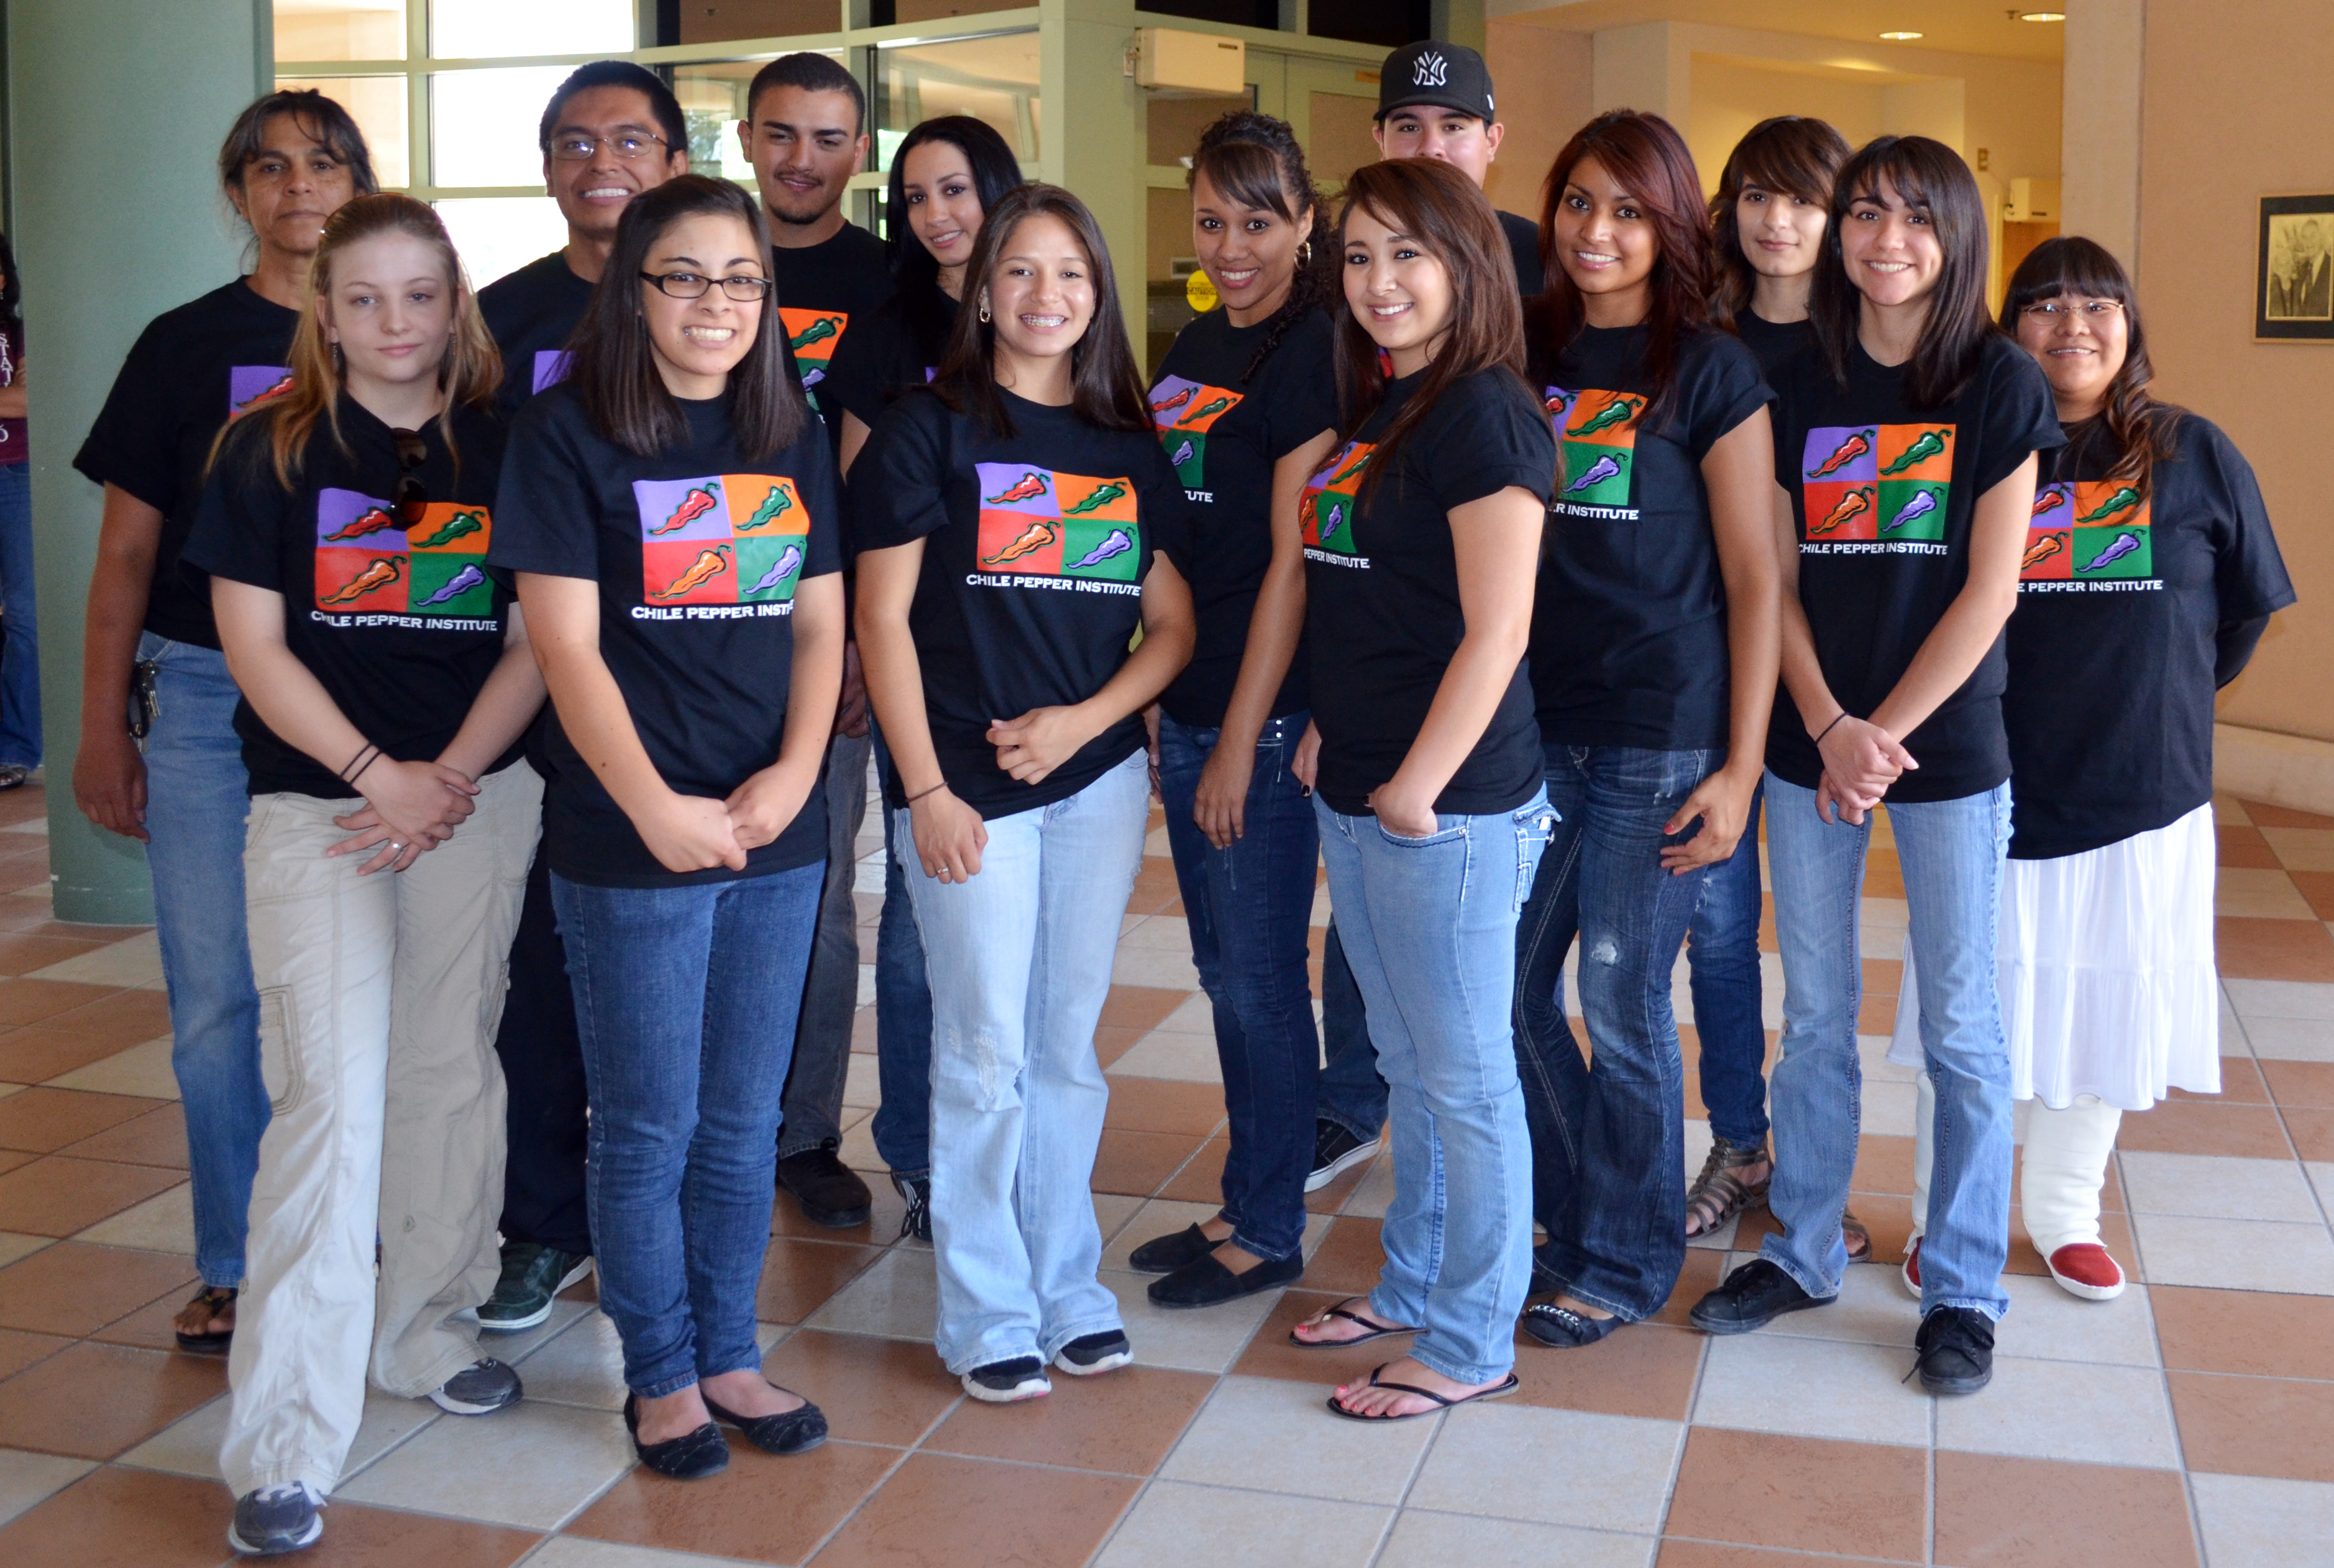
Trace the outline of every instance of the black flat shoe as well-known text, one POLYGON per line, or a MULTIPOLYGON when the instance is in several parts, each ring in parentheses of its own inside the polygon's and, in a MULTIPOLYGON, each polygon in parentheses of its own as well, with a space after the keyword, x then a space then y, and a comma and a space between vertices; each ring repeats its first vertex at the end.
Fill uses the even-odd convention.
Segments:
POLYGON ((1815 1297, 1807 1293, 1790 1275, 1772 1262, 1760 1257, 1737 1269, 1693 1307, 1689 1317, 1693 1326, 1712 1334, 1731 1334, 1752 1332, 1787 1313, 1829 1305, 1837 1296, 1815 1297))
POLYGON ((1519 1319, 1523 1332, 1538 1344, 1552 1348, 1582 1348, 1599 1342, 1625 1324, 1616 1315, 1601 1319, 1552 1303, 1540 1303, 1527 1308, 1519 1319))
POLYGON ((746 1417, 731 1412, 700 1391, 706 1408, 716 1422, 738 1429, 751 1444, 766 1452, 782 1456, 798 1454, 821 1446, 828 1437, 828 1424, 820 1408, 807 1400, 797 1409, 760 1417, 746 1417))
POLYGON ((678 1438, 656 1443, 641 1443, 638 1434, 638 1407, 636 1396, 628 1394, 622 1414, 639 1461, 644 1467, 672 1479, 692 1480, 709 1477, 727 1469, 729 1459, 728 1447, 716 1424, 709 1421, 678 1438))
POLYGON ((1210 1251, 1155 1282, 1147 1290, 1150 1303, 1163 1309, 1195 1309, 1219 1304, 1295 1282, 1303 1276, 1305 1265, 1301 1252, 1283 1261, 1260 1260, 1244 1273, 1234 1273, 1210 1251))
POLYGON ((1220 1242, 1208 1238, 1201 1226, 1193 1225, 1180 1232, 1158 1237, 1134 1249, 1129 1256, 1129 1267, 1138 1273, 1168 1275, 1183 1268, 1196 1261, 1210 1256, 1220 1242))

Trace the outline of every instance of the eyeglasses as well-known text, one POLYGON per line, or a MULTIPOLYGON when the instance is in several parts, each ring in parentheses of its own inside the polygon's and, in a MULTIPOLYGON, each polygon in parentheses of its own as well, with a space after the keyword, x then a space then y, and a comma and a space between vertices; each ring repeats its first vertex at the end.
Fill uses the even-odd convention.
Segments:
POLYGON ((2074 304, 2058 299, 2028 304, 2022 308, 2021 314, 2054 325, 2061 320, 2070 320, 2078 312, 2088 319, 2096 321, 2121 313, 2124 307, 2121 302, 2105 299, 2094 299, 2074 304))
POLYGON ((759 302, 767 298, 774 285, 769 278, 746 275, 734 275, 716 280, 688 272, 657 274, 641 272, 639 276, 670 297, 687 300, 701 298, 717 284, 728 299, 741 303, 759 302))
POLYGON ((566 162, 584 161, 593 158, 604 142, 620 160, 632 161, 649 154, 651 145, 669 146, 662 138, 645 131, 629 130, 604 137, 574 134, 555 138, 551 144, 551 154, 555 160, 566 162))
POLYGON ((409 528, 423 522, 429 499, 427 487, 414 471, 425 461, 429 451, 422 437, 414 430, 395 428, 391 432, 400 473, 392 505, 400 523, 409 528))

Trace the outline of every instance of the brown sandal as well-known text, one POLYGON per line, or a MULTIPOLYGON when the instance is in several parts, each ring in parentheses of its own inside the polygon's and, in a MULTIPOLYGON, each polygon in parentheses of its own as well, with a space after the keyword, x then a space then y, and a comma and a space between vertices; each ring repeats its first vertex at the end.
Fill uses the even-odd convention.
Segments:
POLYGON ((1866 1261, 1872 1254, 1872 1239, 1867 1227, 1851 1212, 1844 1210, 1841 1224, 1848 1263, 1858 1263, 1866 1261))
POLYGON ((183 1307, 173 1323, 176 1342, 180 1350, 199 1354, 225 1354, 229 1351, 234 1332, 233 1320, 238 1292, 236 1288, 205 1285, 183 1307), (229 1323, 225 1332, 208 1332, 208 1325, 225 1317, 229 1323), (203 1326, 192 1333, 178 1326, 192 1319, 203 1326), (194 1316, 197 1308, 201 1309, 199 1317, 194 1316))
POLYGON ((1686 1207, 1686 1235, 1690 1238, 1710 1234, 1742 1210, 1765 1207, 1772 1175, 1772 1159, 1763 1139, 1755 1145, 1737 1145, 1722 1138, 1715 1139, 1702 1171, 1688 1190, 1686 1207), (1763 1164, 1767 1173, 1753 1184, 1741 1179, 1740 1172, 1763 1164))
POLYGON ((1365 1343, 1378 1338, 1420 1332, 1418 1328, 1384 1325, 1348 1309, 1346 1303, 1365 1302, 1366 1297, 1354 1296, 1325 1310, 1320 1317, 1341 1319, 1362 1325, 1367 1332, 1349 1339, 1336 1341, 1316 1340, 1309 1341, 1299 1338, 1292 1326, 1288 1336, 1289 1342, 1298 1348, 1308 1350, 1329 1350, 1343 1349, 1365 1343))

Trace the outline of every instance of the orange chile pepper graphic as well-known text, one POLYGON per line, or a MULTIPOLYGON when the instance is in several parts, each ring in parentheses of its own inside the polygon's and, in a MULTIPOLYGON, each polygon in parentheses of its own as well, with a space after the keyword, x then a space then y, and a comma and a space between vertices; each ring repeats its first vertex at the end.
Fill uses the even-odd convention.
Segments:
POLYGON ((1322 492, 1308 488, 1303 494, 1300 500, 1299 515, 1300 529, 1316 523, 1316 505, 1322 492))
POLYGON ((323 536, 323 542, 331 543, 350 541, 379 532, 399 527, 398 521, 387 511, 376 505, 367 510, 339 529, 323 536))
POLYGON ((1053 543, 1058 536, 1059 524, 1051 520, 1039 520, 993 555, 984 558, 982 563, 993 566, 1001 566, 1027 555, 1053 543))
POLYGON ((1828 534, 1857 515, 1871 509, 1874 504, 1873 491, 1868 487, 1853 489, 1846 494, 1823 519, 1808 527, 1808 532, 1810 535, 1828 534))
POLYGON ((1869 432, 1858 432, 1841 444, 1832 454, 1815 468, 1808 470, 1808 476, 1820 478, 1835 473, 1850 462, 1871 450, 1869 432))
POLYGON ((651 592, 650 598, 662 600, 675 599, 685 595, 729 568, 728 559, 734 546, 725 544, 709 549, 701 550, 690 566, 665 589, 651 592))
POLYGON ((670 517, 663 523, 651 529, 651 534, 661 534, 680 529, 711 510, 715 504, 715 496, 704 488, 692 486, 670 517))
POLYGON ((994 505, 1008 504, 1035 498, 1046 495, 1047 488, 1047 477, 1035 471, 1026 472, 1023 477, 997 495, 987 497, 987 503, 994 505))
POLYGON ((375 557, 364 570, 342 587, 319 600, 319 605, 330 606, 352 602, 370 592, 398 582, 402 574, 402 557, 375 557))
POLYGON ((2021 571, 2030 570, 2067 549, 2067 534, 2061 531, 2046 534, 2028 548, 2021 559, 2021 571))

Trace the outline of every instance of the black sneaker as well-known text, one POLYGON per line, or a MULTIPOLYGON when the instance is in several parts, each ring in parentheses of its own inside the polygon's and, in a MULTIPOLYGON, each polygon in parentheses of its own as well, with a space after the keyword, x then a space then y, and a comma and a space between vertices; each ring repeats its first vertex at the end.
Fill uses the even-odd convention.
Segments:
POLYGON ((1075 1338, 1063 1345, 1056 1352, 1053 1363, 1056 1369, 1073 1376, 1091 1376, 1112 1371, 1133 1362, 1131 1345, 1123 1330, 1110 1330, 1075 1338))
POLYGON ((486 1414, 518 1402, 524 1393, 521 1380, 514 1369, 488 1357, 457 1373, 429 1396, 434 1403, 449 1413, 472 1416, 486 1414))
POLYGON ((548 1319, 556 1294, 591 1273, 592 1260, 588 1255, 572 1254, 530 1242, 506 1243, 501 1251, 501 1275, 492 1297, 477 1310, 481 1330, 499 1333, 535 1328, 548 1319))
POLYGON ((905 1208, 899 1235, 900 1238, 911 1238, 928 1243, 932 1239, 930 1198, 931 1184, 929 1175, 904 1177, 894 1172, 891 1178, 896 1191, 905 1201, 905 1208))
POLYGON ((1339 1123, 1322 1118, 1316 1123, 1316 1147, 1313 1167, 1306 1180, 1305 1190, 1310 1192, 1321 1189, 1348 1169, 1375 1155, 1381 1146, 1379 1138, 1359 1139, 1339 1123))
POLYGON ((1924 1390, 1935 1396, 1975 1393, 1991 1382, 1995 1325, 1984 1313, 1970 1307, 1938 1306, 1924 1317, 1916 1334, 1917 1369, 1924 1390))
POLYGON ((825 1228, 848 1228, 867 1223, 872 1210, 872 1196, 864 1181, 840 1161, 835 1142, 830 1140, 815 1148, 776 1161, 776 1184, 796 1198, 805 1217, 825 1228))
POLYGON ((323 1534, 322 1501, 304 1482, 264 1487, 237 1500, 227 1541, 235 1553, 251 1556, 281 1554, 301 1550, 313 1544, 323 1534))
POLYGON ((1733 1334, 1752 1332, 1788 1313, 1831 1304, 1837 1296, 1816 1297, 1809 1294, 1787 1273, 1769 1260, 1759 1258, 1737 1269, 1693 1306, 1689 1317, 1693 1326, 1712 1334, 1733 1334))
POLYGON ((995 1403, 1016 1402, 1044 1397, 1052 1390, 1045 1371, 1045 1363, 1036 1357, 1021 1357, 978 1367, 961 1375, 960 1380, 967 1394, 978 1400, 995 1403))

